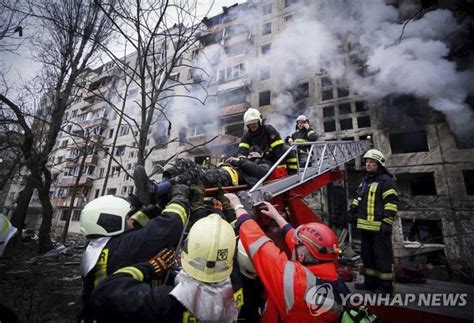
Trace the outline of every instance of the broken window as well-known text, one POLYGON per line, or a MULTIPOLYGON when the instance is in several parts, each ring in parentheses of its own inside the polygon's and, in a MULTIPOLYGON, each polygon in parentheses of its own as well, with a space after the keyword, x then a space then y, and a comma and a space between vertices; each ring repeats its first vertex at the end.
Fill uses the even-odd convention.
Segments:
POLYGON ((329 77, 325 76, 323 78, 322 76, 320 80, 321 84, 321 87, 332 86, 332 81, 329 77))
POLYGON ((225 126, 225 134, 228 135, 232 135, 237 137, 241 137, 244 133, 244 126, 243 122, 239 123, 231 124, 225 126))
POLYGON ((353 141, 356 139, 353 137, 342 137, 341 140, 344 141, 353 141))
POLYGON ((248 90, 249 92, 248 88, 244 87, 240 87, 227 91, 219 92, 217 96, 217 101, 219 106, 222 107, 238 104, 242 103, 246 101, 248 90))
POLYGON ((347 88, 337 88, 337 97, 340 98, 349 96, 349 89, 347 88))
POLYGON ((333 117, 335 115, 335 111, 334 106, 326 106, 328 107, 323 107, 323 117, 333 117))
POLYGON ((261 47, 261 51, 262 55, 265 55, 270 53, 271 49, 271 43, 264 45, 261 47))
POLYGON ((328 121, 324 122, 324 132, 332 132, 336 131, 336 125, 334 120, 330 121, 328 121))
POLYGON ((419 173, 401 173, 396 175, 397 181, 400 191, 412 196, 431 195, 436 195, 437 193, 435 181, 433 172, 421 172, 419 173))
POLYGON ((366 101, 357 101, 356 103, 355 101, 356 111, 357 112, 361 112, 368 111, 368 106, 366 101))
POLYGON ((270 79, 271 75, 271 72, 269 67, 264 67, 260 69, 260 80, 265 80, 270 79))
POLYGON ((119 147, 115 148, 115 156, 121 156, 125 155, 125 146, 117 146, 119 147))
POLYGON ((474 195, 474 170, 463 170, 462 172, 467 195, 474 195))
POLYGON ((292 95, 293 99, 295 102, 303 99, 309 97, 309 83, 307 82, 303 83, 298 84, 296 87, 295 87, 289 90, 290 94, 292 95))
POLYGON ((321 95, 322 101, 329 100, 333 99, 333 90, 331 89, 329 90, 325 90, 321 91, 321 95))
POLYGON ((340 104, 338 108, 339 108, 339 113, 340 115, 347 114, 351 113, 351 104, 349 103, 343 103, 345 104, 340 104))
POLYGON ((267 15, 272 13, 272 4, 270 3, 268 4, 266 4, 262 6, 262 15, 267 15))
POLYGON ((297 3, 299 1, 297 0, 285 0, 285 7, 288 7, 292 5, 297 3))
POLYGON ((268 105, 270 104, 271 92, 269 91, 259 92, 259 106, 263 106, 268 105))
POLYGON ((403 240, 414 241, 418 241, 424 243, 429 243, 444 244, 443 238, 442 225, 441 220, 430 220, 408 219, 402 219, 401 222, 402 224, 403 240))
POLYGON ((357 117, 357 122, 358 128, 366 128, 371 126, 370 117, 371 116, 364 116, 360 117, 357 117))
POLYGON ((349 119, 344 119, 340 120, 340 126, 341 130, 344 130, 353 129, 353 127, 352 118, 347 118, 349 119))
POLYGON ((294 18, 294 16, 293 15, 289 15, 284 17, 285 23, 285 24, 289 24, 289 23, 293 22, 294 18))
POLYGON ((266 35, 271 33, 272 29, 271 31, 271 22, 267 23, 263 25, 262 26, 262 35, 266 35))
POLYGON ((107 191, 107 195, 115 195, 117 191, 117 189, 115 188, 108 188, 107 191))
POLYGON ((392 154, 398 154, 405 153, 418 152, 429 151, 427 140, 426 132, 423 130, 419 131, 414 131, 402 133, 393 133, 389 135, 389 138, 392 154))

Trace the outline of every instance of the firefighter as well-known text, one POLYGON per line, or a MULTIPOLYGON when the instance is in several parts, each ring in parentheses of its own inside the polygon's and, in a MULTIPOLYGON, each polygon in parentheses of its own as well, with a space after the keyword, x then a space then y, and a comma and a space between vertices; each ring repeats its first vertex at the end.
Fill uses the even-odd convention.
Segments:
POLYGON ((336 322, 341 314, 342 308, 337 300, 337 296, 349 293, 347 287, 338 277, 336 271, 336 263, 340 252, 336 235, 329 227, 319 223, 309 223, 294 229, 287 222, 270 203, 264 201, 266 209, 260 211, 277 223, 292 254, 291 259, 275 245, 271 239, 267 237, 255 220, 254 221, 241 204, 239 198, 234 194, 226 194, 236 212, 240 238, 266 291, 267 299, 265 310, 262 316, 262 322, 296 322, 300 321, 317 322, 325 321, 336 322))
MULTIPOLYGON (((123 321, 144 322, 197 322, 197 320, 211 322, 229 322, 237 319, 242 300, 242 289, 236 289, 230 278, 236 246, 236 238, 233 228, 217 214, 211 214, 195 223, 191 228, 181 253, 181 262, 182 268, 178 273, 175 280, 176 286, 162 285, 152 288, 150 281, 156 271, 154 265, 149 262, 144 262, 120 269, 102 281, 94 291, 92 297, 92 301, 98 322, 104 321, 113 322, 123 321)), ((158 259, 158 263, 164 264, 167 260, 158 259)), ((159 274, 163 272, 160 267, 159 274)))
MULTIPOLYGON (((317 136, 313 129, 309 124, 309 119, 304 115, 299 115, 296 120, 296 125, 295 127, 296 131, 286 138, 287 143, 289 144, 307 142, 313 142, 317 140, 317 136)), ((298 146, 298 158, 300 167, 304 167, 308 158, 309 146, 298 146)))
POLYGON ((361 256, 363 264, 364 283, 355 284, 355 288, 363 290, 374 290, 385 293, 393 293, 394 274, 393 271, 393 253, 391 235, 394 218, 397 212, 398 198, 397 188, 393 176, 385 167, 385 157, 381 151, 374 149, 370 149, 363 157, 367 174, 362 180, 358 188, 356 197, 353 200, 348 212, 350 216, 356 223, 357 227, 361 233, 361 256))
POLYGON ((219 167, 210 169, 203 169, 190 160, 181 159, 177 161, 176 166, 169 168, 164 172, 162 182, 150 181, 143 166, 138 165, 135 167, 134 176, 135 184, 137 188, 136 193, 140 199, 145 204, 154 203, 158 200, 160 196, 166 192, 163 188, 165 183, 182 184, 201 184, 208 188, 226 186, 249 185, 253 186, 271 169, 272 163, 262 157, 263 153, 259 146, 252 146, 249 151, 249 155, 245 158, 239 158, 231 157, 225 163, 219 167))
POLYGON ((89 302, 91 293, 101 280, 123 267, 138 262, 145 261, 164 248, 172 249, 176 246, 181 235, 188 215, 187 211, 189 207, 188 196, 188 187, 183 185, 174 185, 171 191, 171 199, 159 216, 154 217, 149 221, 146 213, 141 211, 132 215, 133 222, 128 216, 130 205, 125 199, 111 195, 100 197, 88 203, 81 212, 80 225, 82 234, 88 239, 88 244, 81 262, 81 273, 83 281, 82 301, 83 305, 79 318, 86 322, 92 321, 89 302), (135 228, 133 220, 139 223, 144 228, 135 228))
MULTIPOLYGON (((282 139, 279 133, 273 126, 264 124, 260 113, 257 109, 250 108, 245 113, 243 118, 245 126, 249 129, 244 134, 239 145, 239 150, 238 152, 239 158, 248 156, 250 146, 256 145, 260 147, 264 153, 264 158, 267 159, 273 163, 276 163, 285 152, 287 148, 282 139)), ((292 174, 296 172, 298 168, 296 154, 292 151, 283 162, 278 167, 286 169, 288 174, 292 174)))

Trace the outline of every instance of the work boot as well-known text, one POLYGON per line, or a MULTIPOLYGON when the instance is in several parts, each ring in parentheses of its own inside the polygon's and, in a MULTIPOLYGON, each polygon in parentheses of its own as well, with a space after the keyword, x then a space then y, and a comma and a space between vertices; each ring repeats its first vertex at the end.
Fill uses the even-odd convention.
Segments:
POLYGON ((141 165, 136 165, 133 175, 134 182, 136 189, 136 194, 143 205, 148 205, 152 203, 151 199, 153 194, 154 187, 154 183, 149 179, 146 173, 145 168, 141 165))
POLYGON ((369 285, 365 283, 355 283, 354 286, 355 289, 361 290, 372 291, 376 290, 377 287, 375 286, 369 285))

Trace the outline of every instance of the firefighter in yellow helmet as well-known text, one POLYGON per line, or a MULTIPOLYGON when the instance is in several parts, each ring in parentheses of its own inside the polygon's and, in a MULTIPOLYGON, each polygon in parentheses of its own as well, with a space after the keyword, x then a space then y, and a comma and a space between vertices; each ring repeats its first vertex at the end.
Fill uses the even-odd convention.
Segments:
MULTIPOLYGON (((279 158, 283 155, 287 148, 278 131, 273 126, 264 124, 260 112, 256 109, 250 108, 245 113, 243 119, 247 130, 244 134, 239 145, 239 149, 238 153, 239 157, 245 157, 248 155, 250 147, 256 145, 260 147, 264 153, 264 157, 273 163, 277 162, 279 158)), ((278 167, 285 168, 289 174, 296 172, 298 167, 296 153, 292 153, 287 156, 286 160, 278 167)))
POLYGON ((152 287, 149 281, 155 272, 154 266, 148 262, 139 263, 119 270, 99 284, 92 297, 98 321, 122 321, 127 318, 139 322, 193 322, 197 321, 220 322, 229 322, 237 319, 239 311, 239 303, 242 299, 241 288, 235 292, 230 277, 233 267, 233 260, 236 248, 236 237, 232 226, 221 218, 218 214, 212 214, 197 221, 191 228, 181 252, 181 262, 182 268, 178 273, 175 279, 175 286, 163 285, 152 287))
POLYGON ((82 258, 80 271, 83 280, 82 303, 81 312, 77 315, 81 322, 94 322, 90 301, 91 293, 101 280, 123 267, 142 261, 146 261, 165 248, 174 249, 177 245, 185 224, 188 214, 189 203, 188 199, 189 191, 188 187, 183 185, 174 185, 171 190, 171 199, 167 204, 163 211, 156 211, 151 207, 130 214, 131 205, 128 201, 120 197, 109 195, 100 197, 88 203, 81 212, 80 224, 81 232, 87 240, 87 247, 82 258))
POLYGON ((363 157, 367 174, 362 180, 359 186, 348 212, 351 218, 361 232, 361 256, 363 264, 364 284, 355 284, 355 288, 365 290, 373 290, 384 293, 393 293, 394 274, 393 269, 393 253, 391 235, 393 222, 397 212, 398 200, 397 187, 392 175, 385 167, 386 158, 380 150, 370 149, 363 157))

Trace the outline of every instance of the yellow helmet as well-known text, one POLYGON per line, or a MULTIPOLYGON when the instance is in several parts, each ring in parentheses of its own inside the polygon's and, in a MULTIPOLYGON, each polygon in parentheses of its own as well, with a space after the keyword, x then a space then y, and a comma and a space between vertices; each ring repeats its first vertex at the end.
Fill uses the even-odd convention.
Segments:
POLYGON ((0 214, 0 257, 2 256, 5 249, 10 239, 16 234, 17 230, 14 226, 13 227, 7 217, 2 214, 0 214))
POLYGON ((126 225, 126 216, 130 209, 130 204, 125 199, 111 195, 106 195, 93 200, 87 204, 81 212, 80 221, 80 225, 81 233, 89 238, 103 236, 113 236, 125 231, 126 225))
POLYGON ((385 157, 381 151, 375 149, 371 149, 365 153, 363 157, 365 159, 370 158, 368 159, 373 159, 380 163, 383 166, 385 166, 385 161, 386 161, 385 157))
POLYGON ((197 221, 191 228, 181 254, 181 263, 183 268, 190 276, 199 281, 209 283, 213 283, 222 281, 229 277, 231 273, 236 246, 236 239, 234 231, 232 227, 229 223, 222 219, 220 215, 214 213, 197 221))
POLYGON ((245 113, 243 119, 246 126, 249 124, 257 122, 259 122, 259 124, 262 124, 262 118, 260 113, 257 109, 251 108, 249 108, 245 113))

